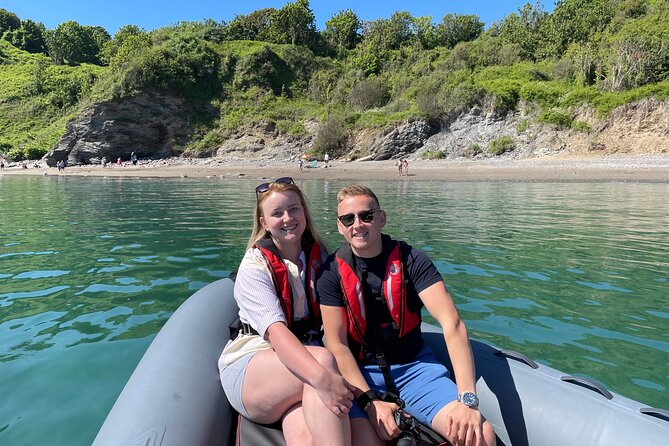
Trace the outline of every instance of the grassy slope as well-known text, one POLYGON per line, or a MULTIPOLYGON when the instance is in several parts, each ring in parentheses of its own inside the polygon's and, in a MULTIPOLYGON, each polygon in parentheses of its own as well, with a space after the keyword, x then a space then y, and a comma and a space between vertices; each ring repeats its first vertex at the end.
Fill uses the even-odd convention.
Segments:
MULTIPOLYGON (((454 113, 493 97, 492 105, 502 110, 513 109, 521 101, 538 106, 538 120, 566 120, 566 126, 571 125, 569 116, 575 107, 588 104, 604 116, 618 106, 652 96, 662 100, 669 97, 669 80, 622 92, 603 91, 595 86, 581 86, 553 75, 556 62, 520 62, 510 66, 494 66, 456 69, 452 51, 443 48, 427 51, 399 50, 389 53, 384 69, 377 78, 388 92, 385 105, 363 108, 352 106, 352 88, 364 78, 354 67, 353 58, 338 60, 316 57, 308 49, 250 41, 236 41, 217 44, 207 43, 221 58, 221 91, 213 95, 203 91, 191 90, 192 98, 205 98, 220 113, 216 119, 193 119, 200 123, 196 136, 187 146, 192 150, 204 150, 215 146, 241 126, 260 121, 275 123, 279 130, 293 134, 303 134, 305 120, 325 121, 331 115, 339 116, 350 132, 370 127, 383 128, 413 117, 430 117, 422 98, 429 97, 441 113, 454 113), (279 57, 271 60, 258 60, 267 47, 279 57), (280 92, 272 91, 263 81, 280 85, 280 92), (250 80, 259 72, 265 73, 265 78, 250 80)), ((46 56, 28 54, 0 40, 0 149, 12 155, 36 157, 53 147, 64 133, 66 122, 80 112, 83 102, 112 98, 113 85, 123 81, 110 68, 87 65, 73 67, 52 65, 46 56)))
POLYGON ((0 69, 0 144, 10 155, 20 153, 28 155, 39 155, 55 145, 65 131, 65 124, 76 110, 76 104, 89 90, 91 82, 104 73, 104 68, 91 65, 83 65, 75 67, 51 65, 45 55, 27 53, 15 48, 4 41, 0 41, 0 50, 4 56, 0 69))

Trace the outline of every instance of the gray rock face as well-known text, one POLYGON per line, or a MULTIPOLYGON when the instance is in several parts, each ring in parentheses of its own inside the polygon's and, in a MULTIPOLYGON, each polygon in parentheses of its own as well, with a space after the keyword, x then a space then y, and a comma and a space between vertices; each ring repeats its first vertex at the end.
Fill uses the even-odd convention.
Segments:
POLYGON ((260 122, 240 129, 216 149, 216 158, 229 159, 260 160, 276 160, 295 159, 305 152, 313 138, 313 135, 297 136, 288 135, 279 131, 273 123, 260 122))
MULTIPOLYGON (((369 153, 368 158, 374 160, 384 160, 408 156, 418 149, 422 147, 430 136, 436 133, 439 130, 431 126, 425 121, 418 120, 407 122, 396 127, 384 134, 377 136, 371 144, 368 150, 369 153)), ((359 146, 357 149, 361 152, 365 149, 359 146)))
POLYGON ((189 113, 184 110, 184 102, 180 97, 159 94, 152 92, 145 92, 133 98, 97 103, 85 109, 84 113, 68 123, 66 133, 59 142, 57 147, 44 157, 47 165, 54 167, 59 160, 66 160, 68 165, 74 165, 98 163, 104 157, 110 162, 115 162, 119 157, 125 161, 129 160, 132 152, 136 153, 138 157, 160 158, 170 156, 175 141, 191 132, 186 117, 189 113))
MULTIPOLYGON (((382 130, 372 128, 360 129, 349 135, 346 158, 362 161, 403 158, 420 159, 426 151, 439 152, 447 159, 521 158, 570 153, 587 153, 595 151, 599 154, 630 153, 669 154, 669 100, 660 101, 648 99, 619 108, 602 121, 588 108, 574 110, 571 117, 580 124, 580 130, 539 123, 537 117, 539 109, 531 104, 526 104, 505 116, 499 116, 489 110, 477 107, 463 113, 440 129, 431 126, 424 120, 412 119, 382 130), (513 138, 514 149, 496 156, 488 150, 492 142, 501 137, 513 138)), ((193 131, 187 118, 193 113, 192 107, 179 97, 146 92, 133 98, 98 103, 89 107, 78 117, 67 124, 67 131, 56 148, 45 156, 46 163, 53 168, 59 160, 66 160, 69 165, 99 163, 103 156, 110 162, 129 159, 132 151, 142 158, 162 158, 172 155, 172 148, 192 137, 193 131)), ((305 133, 298 135, 285 134, 272 123, 259 122, 239 128, 234 134, 204 153, 213 154, 220 160, 293 161, 310 149, 321 125, 315 119, 303 122, 305 133)))

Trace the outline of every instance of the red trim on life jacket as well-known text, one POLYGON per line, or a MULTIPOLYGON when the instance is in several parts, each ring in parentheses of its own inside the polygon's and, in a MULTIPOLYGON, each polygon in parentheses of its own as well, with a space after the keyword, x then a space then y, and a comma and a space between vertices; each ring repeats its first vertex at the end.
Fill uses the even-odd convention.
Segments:
MULTIPOLYGON (((397 327, 397 336, 402 337, 414 329, 420 322, 419 314, 409 311, 407 304, 407 293, 405 284, 401 250, 399 242, 394 242, 395 244, 389 255, 382 284, 382 292, 391 316, 397 327)), ((355 342, 367 346, 368 344, 364 338, 367 322, 366 308, 361 279, 355 270, 353 255, 349 244, 337 250, 336 256, 343 294, 346 302, 348 319, 348 333, 355 342)))
MULTIPOLYGON (((271 239, 263 239, 257 242, 255 246, 259 249, 266 260, 268 268, 288 326, 290 328, 293 322, 293 305, 292 292, 288 275, 288 271, 281 257, 278 249, 274 244, 271 239)), ((316 243, 312 243, 302 246, 306 256, 306 282, 305 291, 307 296, 309 311, 307 318, 313 322, 312 327, 319 331, 321 325, 320 308, 317 302, 315 287, 316 276, 321 266, 322 260, 320 246, 316 243)))

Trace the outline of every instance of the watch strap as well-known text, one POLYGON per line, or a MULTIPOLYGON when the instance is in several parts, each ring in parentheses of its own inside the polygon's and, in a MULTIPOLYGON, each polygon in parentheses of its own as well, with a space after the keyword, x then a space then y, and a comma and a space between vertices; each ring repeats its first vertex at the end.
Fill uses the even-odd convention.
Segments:
POLYGON ((356 401, 363 411, 366 412, 373 400, 378 400, 380 398, 377 392, 371 389, 361 394, 357 399, 356 397, 356 401))

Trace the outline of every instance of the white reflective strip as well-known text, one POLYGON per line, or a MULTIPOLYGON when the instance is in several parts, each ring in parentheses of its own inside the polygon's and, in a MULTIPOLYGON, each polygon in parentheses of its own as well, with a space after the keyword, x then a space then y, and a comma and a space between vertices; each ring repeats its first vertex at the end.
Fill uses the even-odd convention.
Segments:
POLYGON ((310 281, 309 286, 312 292, 311 295, 315 297, 316 295, 315 283, 314 278, 316 273, 313 267, 311 268, 310 269, 310 281))
POLYGON ((391 313, 392 314, 394 307, 394 301, 392 291, 392 275, 388 273, 388 278, 386 283, 387 301, 388 306, 391 313))
POLYGON ((359 304, 361 311, 361 315, 364 320, 366 320, 366 309, 364 303, 364 301, 359 281, 356 284, 356 291, 359 302, 359 304))

